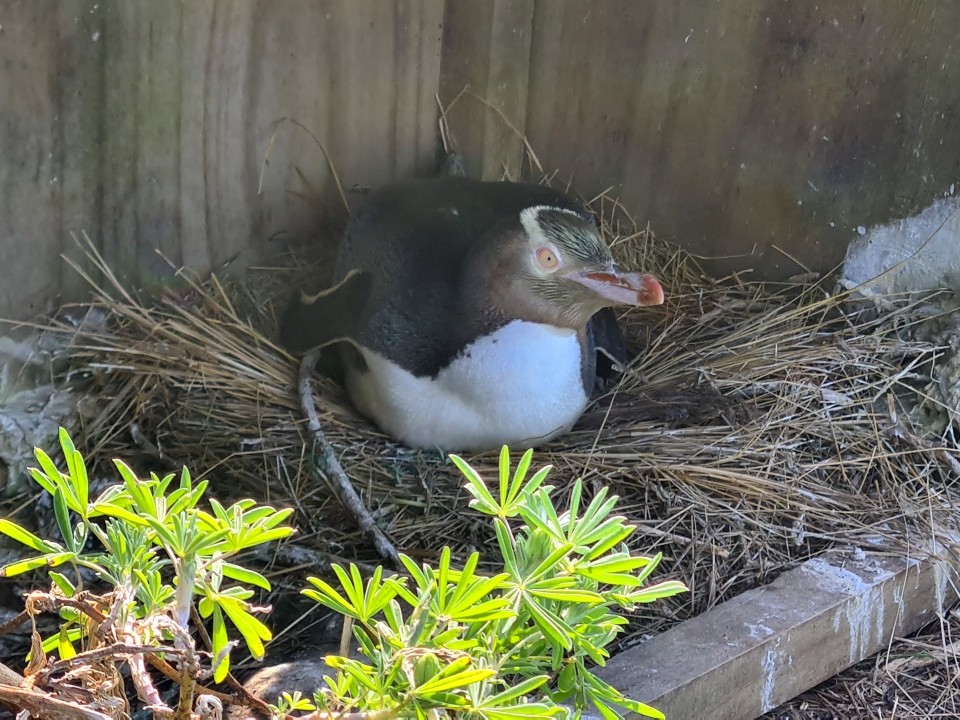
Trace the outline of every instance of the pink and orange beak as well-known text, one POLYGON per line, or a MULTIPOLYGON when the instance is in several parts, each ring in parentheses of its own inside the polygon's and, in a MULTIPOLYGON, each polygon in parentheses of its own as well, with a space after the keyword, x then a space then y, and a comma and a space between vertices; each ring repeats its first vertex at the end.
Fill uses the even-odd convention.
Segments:
POLYGON ((654 276, 644 273, 622 273, 618 271, 604 272, 587 272, 579 271, 571 273, 566 277, 579 283, 614 305, 644 306, 659 305, 664 302, 664 294, 661 284, 654 276))

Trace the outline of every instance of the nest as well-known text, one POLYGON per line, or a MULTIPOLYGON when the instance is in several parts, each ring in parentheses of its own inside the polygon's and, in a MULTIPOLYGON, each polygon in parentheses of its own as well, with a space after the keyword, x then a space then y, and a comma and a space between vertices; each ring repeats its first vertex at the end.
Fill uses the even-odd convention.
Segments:
MULTIPOLYGON (((921 436, 910 423, 909 410, 920 405, 942 347, 903 330, 913 322, 912 305, 894 300, 881 312, 855 307, 820 284, 761 285, 735 275, 718 281, 705 275, 692 257, 654 238, 605 195, 592 202, 611 246, 626 266, 652 271, 661 278, 667 297, 665 306, 627 311, 620 320, 635 359, 616 386, 594 402, 572 432, 537 450, 534 463, 553 465, 552 483, 562 488, 580 475, 589 489, 607 486, 620 498, 619 510, 638 528, 631 541, 637 551, 665 555, 657 577, 683 579, 692 592, 653 604, 634 619, 622 641, 628 644, 759 584, 832 545, 906 546, 955 521, 957 460, 939 441, 921 436)), ((92 248, 89 252, 104 279, 95 283, 94 307, 107 321, 57 326, 69 334, 70 380, 84 396, 99 398, 99 411, 86 417, 77 444, 94 458, 123 457, 154 469, 184 465, 211 481, 212 492, 225 500, 245 495, 295 509, 298 534, 273 561, 315 565, 335 556, 376 563, 377 557, 316 468, 296 386, 297 362, 274 342, 275 317, 283 308, 276 288, 298 283, 317 269, 293 262, 265 273, 252 268, 243 282, 188 278, 186 291, 149 303, 129 293, 92 248)), ((400 551, 429 560, 448 544, 461 559, 474 548, 491 559, 492 538, 470 509, 456 469, 442 454, 407 449, 392 442, 355 414, 336 385, 320 383, 314 396, 323 430, 367 507, 400 551)), ((495 476, 495 452, 466 457, 486 478, 495 476)), ((303 583, 294 577, 287 588, 292 593, 303 583)))

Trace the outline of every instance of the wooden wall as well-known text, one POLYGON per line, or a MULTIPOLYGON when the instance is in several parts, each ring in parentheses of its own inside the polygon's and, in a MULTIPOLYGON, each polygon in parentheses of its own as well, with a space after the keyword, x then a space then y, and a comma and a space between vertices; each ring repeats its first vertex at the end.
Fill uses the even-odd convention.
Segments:
MULTIPOLYGON (((74 298, 82 286, 58 257, 73 248, 69 234, 85 230, 132 281, 149 286, 171 272, 155 251, 200 270, 268 248, 270 237, 306 238, 339 203, 329 168, 314 140, 288 122, 277 129, 261 184, 261 166, 280 118, 295 118, 324 143, 346 188, 432 171, 438 150, 436 94, 447 104, 466 86, 495 105, 526 135, 543 163, 588 196, 612 186, 630 210, 660 234, 704 255, 733 257, 713 263, 718 270, 753 267, 766 277, 790 276, 806 266, 823 271, 838 263, 855 228, 902 215, 925 205, 960 179, 960 4, 952 0, 835 0, 829 3, 717 0, 0 0, 0 316, 29 316, 58 294, 74 298)), ((472 174, 493 177, 521 168, 522 144, 498 116, 472 97, 463 95, 449 113, 450 128, 472 174)))

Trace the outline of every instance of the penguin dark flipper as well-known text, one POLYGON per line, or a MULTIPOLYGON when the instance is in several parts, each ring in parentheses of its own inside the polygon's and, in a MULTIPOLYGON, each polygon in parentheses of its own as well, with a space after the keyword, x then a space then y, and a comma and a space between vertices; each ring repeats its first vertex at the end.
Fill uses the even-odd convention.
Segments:
POLYGON ((369 272, 353 271, 335 286, 311 296, 299 293, 292 299, 281 322, 280 337, 281 344, 291 353, 300 355, 317 348, 322 348, 339 341, 353 337, 361 321, 372 287, 372 277, 369 272))
POLYGON ((616 366, 626 366, 629 362, 630 358, 622 332, 613 310, 609 308, 603 308, 591 318, 588 329, 590 344, 589 350, 595 354, 595 381, 594 390, 599 393, 606 390, 608 384, 616 381, 620 374, 616 366))

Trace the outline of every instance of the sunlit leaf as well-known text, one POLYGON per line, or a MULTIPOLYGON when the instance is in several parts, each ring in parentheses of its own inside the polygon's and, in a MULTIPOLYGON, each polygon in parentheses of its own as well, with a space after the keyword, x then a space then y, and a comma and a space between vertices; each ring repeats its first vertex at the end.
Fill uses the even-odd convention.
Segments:
POLYGON ((228 562, 222 562, 223 575, 237 581, 249 584, 267 591, 271 591, 271 586, 268 580, 262 575, 256 572, 228 562))
POLYGON ((306 589, 302 591, 304 595, 339 613, 355 618, 359 617, 357 609, 345 598, 331 586, 321 579, 313 577, 307 577, 308 580, 317 590, 306 589))
POLYGON ((142 515, 132 511, 117 503, 111 502, 102 502, 98 500, 94 503, 95 513, 109 517, 114 517, 138 526, 149 526, 148 522, 142 515))
POLYGON ((487 708, 482 709, 482 715, 489 720, 525 720, 529 718, 558 717, 566 715, 567 711, 563 707, 549 705, 542 703, 527 703, 505 707, 487 708))
POLYGON ((633 603, 648 603, 684 592, 689 590, 682 582, 676 581, 665 581, 661 583, 628 593, 627 596, 633 603))
POLYGON ((229 641, 227 631, 222 612, 219 607, 213 606, 213 623, 211 635, 212 651, 217 661, 214 666, 214 680, 218 683, 223 682, 230 670, 230 654, 227 650, 229 641))
POLYGON ((64 548, 60 545, 44 540, 13 522, 6 519, 0 519, 0 533, 6 535, 12 539, 38 552, 47 553, 59 551, 64 548))
POLYGON ((222 597, 219 604, 222 609, 243 636, 252 655, 258 659, 263 657, 265 650, 263 642, 271 639, 272 635, 269 629, 259 620, 242 607, 240 602, 232 599, 222 597))
POLYGON ((573 588, 535 588, 531 587, 528 592, 534 596, 545 599, 571 603, 598 604, 604 601, 603 596, 595 592, 573 588))
POLYGON ((502 692, 491 696, 485 699, 480 707, 489 707, 502 706, 517 699, 527 695, 536 690, 549 680, 549 675, 542 674, 527 679, 515 684, 502 692))
POLYGON ((433 693, 452 690, 485 680, 496 675, 496 671, 492 669, 470 669, 445 677, 435 678, 422 685, 418 686, 414 691, 417 696, 424 696, 433 693))
POLYGON ((571 638, 572 628, 568 625, 558 616, 550 612, 535 602, 526 602, 523 607, 528 610, 539 628, 547 638, 564 649, 569 650, 572 646, 571 638))
POLYGON ((75 553, 69 552, 58 552, 11 563, 0 569, 0 577, 10 577, 34 570, 43 567, 57 567, 65 563, 72 561, 76 557, 75 553))
MULTIPOLYGON (((501 508, 506 507, 508 503, 508 494, 510 487, 510 457, 508 445, 503 445, 500 452, 498 465, 500 505, 501 508)), ((526 454, 531 454, 528 450, 526 454)), ((528 461, 527 466, 530 466, 528 461)))
POLYGON ((497 515, 500 507, 479 475, 473 468, 457 455, 449 455, 449 457, 467 480, 466 488, 470 494, 474 496, 474 500, 469 504, 480 512, 490 515, 497 515))

